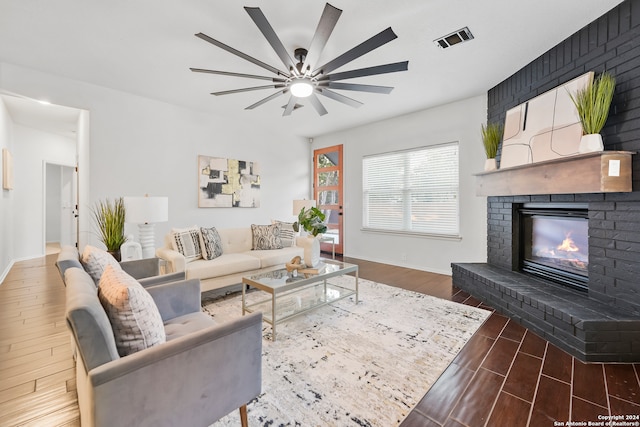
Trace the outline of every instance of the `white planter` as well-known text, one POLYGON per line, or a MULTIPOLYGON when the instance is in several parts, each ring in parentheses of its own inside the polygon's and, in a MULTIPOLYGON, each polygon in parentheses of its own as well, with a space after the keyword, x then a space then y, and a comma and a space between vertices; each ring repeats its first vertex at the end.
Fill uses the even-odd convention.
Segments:
POLYGON ((490 159, 486 159, 484 167, 485 172, 486 171, 490 171, 497 170, 497 166, 495 157, 490 159))
POLYGON ((579 146, 579 153, 599 152, 604 150, 604 147, 602 137, 600 134, 590 134, 586 135, 582 135, 579 146))
POLYGON ((299 239, 298 241, 302 246, 304 250, 304 257, 303 261, 307 267, 315 267, 319 265, 320 261, 320 243, 318 239, 313 236, 309 236, 304 239, 299 239))

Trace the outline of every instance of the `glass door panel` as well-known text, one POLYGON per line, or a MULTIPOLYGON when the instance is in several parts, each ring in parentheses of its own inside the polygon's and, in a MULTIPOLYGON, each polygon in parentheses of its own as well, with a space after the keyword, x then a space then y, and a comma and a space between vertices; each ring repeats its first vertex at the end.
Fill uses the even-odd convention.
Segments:
POLYGON ((343 190, 342 149, 342 145, 315 150, 314 153, 314 195, 318 208, 326 215, 325 222, 327 226, 327 230, 321 242, 321 250, 326 253, 331 254, 334 252, 342 255, 344 242, 343 233, 343 201, 342 194, 343 190))

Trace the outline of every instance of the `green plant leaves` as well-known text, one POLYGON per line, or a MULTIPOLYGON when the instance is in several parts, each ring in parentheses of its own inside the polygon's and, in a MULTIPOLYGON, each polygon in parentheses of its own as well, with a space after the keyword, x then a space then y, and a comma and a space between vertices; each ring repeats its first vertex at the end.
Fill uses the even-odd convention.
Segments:
POLYGON ((606 122, 615 89, 615 79, 612 75, 605 71, 583 89, 576 91, 575 95, 570 93, 570 97, 576 107, 578 114, 580 118, 584 134, 595 134, 600 133, 606 122))
POLYGON ((309 209, 302 208, 298 216, 298 221, 293 226, 294 230, 298 231, 301 226, 306 231, 314 236, 326 232, 327 228, 324 222, 325 218, 325 214, 315 206, 309 209))
POLYGON ((503 134, 503 125, 500 123, 488 123, 487 126, 481 125, 481 131, 482 139, 486 155, 488 159, 492 159, 496 157, 499 144, 503 134))
POLYGON ((112 203, 109 199, 97 202, 93 210, 94 219, 99 232, 99 236, 101 240, 105 245, 108 251, 117 251, 126 240, 124 233, 125 217, 125 208, 123 198, 117 198, 112 203))

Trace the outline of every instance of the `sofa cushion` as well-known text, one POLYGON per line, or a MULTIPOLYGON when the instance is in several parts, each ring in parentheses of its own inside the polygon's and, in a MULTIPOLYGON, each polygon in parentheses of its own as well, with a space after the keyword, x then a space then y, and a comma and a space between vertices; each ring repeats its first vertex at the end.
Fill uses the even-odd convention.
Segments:
POLYGON ((137 281, 122 270, 108 265, 99 281, 98 296, 110 320, 119 354, 125 356, 167 341, 166 337, 163 322, 159 311, 150 294, 137 281))
POLYGON ((121 269, 120 265, 116 259, 110 254, 104 250, 95 247, 90 245, 86 245, 82 253, 81 262, 85 270, 93 279, 96 284, 97 284, 107 266, 111 266, 117 269, 121 269))
POLYGON ((168 342, 175 339, 209 327, 216 324, 210 315, 203 312, 195 312, 174 318, 166 322, 165 325, 166 338, 168 342))
POLYGON ((221 238, 215 227, 208 228, 200 227, 200 240, 202 255, 203 259, 208 260, 214 259, 222 255, 223 251, 221 238))
POLYGON ((179 229, 172 229, 171 231, 172 239, 171 240, 173 249, 184 256, 187 263, 202 257, 200 242, 200 231, 198 227, 194 226, 189 228, 179 229))
POLYGON ((258 258, 246 254, 230 253, 224 253, 223 255, 212 260, 197 260, 192 262, 187 265, 186 273, 187 279, 205 279, 239 273, 259 269, 261 264, 258 258))
POLYGON ((279 265, 283 266, 290 261, 296 256, 303 256, 304 250, 303 248, 294 246, 275 251, 271 250, 261 250, 251 251, 246 254, 250 255, 260 260, 260 268, 264 268, 279 265))
POLYGON ((282 243, 283 247, 288 247, 295 246, 295 238, 300 234, 293 229, 293 223, 289 222, 285 222, 276 220, 272 220, 272 224, 280 224, 280 236, 282 243))
POLYGON ((263 225, 258 225, 252 224, 251 226, 253 238, 253 243, 252 250, 267 250, 282 249, 283 245, 280 236, 280 232, 281 228, 279 224, 263 225))

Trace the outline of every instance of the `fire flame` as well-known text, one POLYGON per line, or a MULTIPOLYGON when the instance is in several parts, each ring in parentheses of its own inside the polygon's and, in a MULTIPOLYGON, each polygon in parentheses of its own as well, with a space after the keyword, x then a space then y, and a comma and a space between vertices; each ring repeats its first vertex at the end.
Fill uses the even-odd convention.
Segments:
POLYGON ((575 245, 574 241, 571 239, 570 234, 567 234, 565 238, 561 244, 557 247, 557 250, 567 252, 578 252, 579 248, 575 245))

